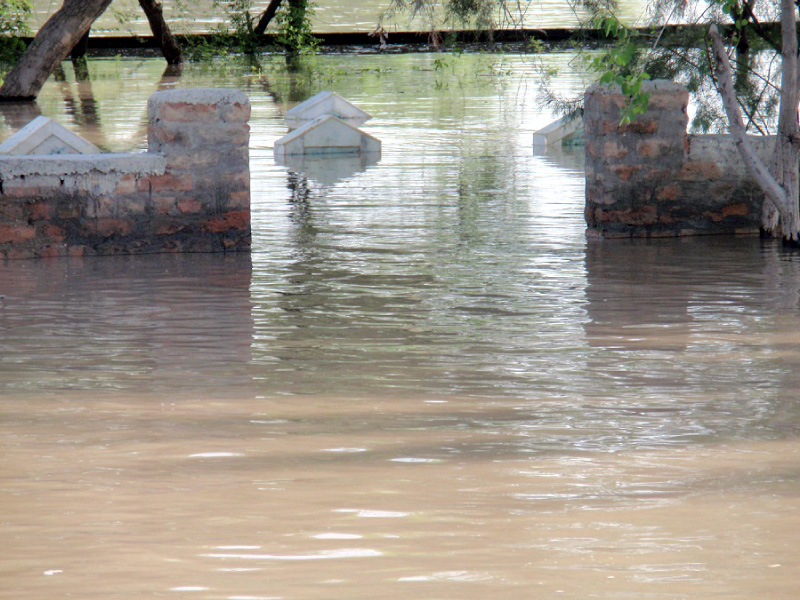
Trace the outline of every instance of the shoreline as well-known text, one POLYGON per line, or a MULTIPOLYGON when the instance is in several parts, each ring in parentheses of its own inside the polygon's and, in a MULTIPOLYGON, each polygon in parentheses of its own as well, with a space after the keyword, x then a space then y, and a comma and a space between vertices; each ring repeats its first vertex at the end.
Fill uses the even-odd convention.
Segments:
MULTIPOLYGON (((540 51, 529 47, 531 43, 542 43, 558 48, 578 41, 600 44, 608 39, 601 30, 574 28, 552 28, 548 29, 520 29, 491 31, 461 30, 439 31, 439 46, 432 43, 431 32, 411 31, 391 32, 386 34, 384 45, 377 36, 369 32, 325 33, 314 33, 319 41, 319 53, 360 52, 414 52, 434 50, 446 51, 457 45, 461 51, 465 45, 470 49, 485 51, 501 48, 508 51, 508 44, 520 51, 540 51)), ((89 36, 87 50, 92 54, 101 56, 114 51, 145 52, 160 49, 154 37, 150 36, 89 36)), ((706 34, 706 25, 667 25, 661 33, 661 40, 663 44, 683 45, 706 34)), ((206 33, 174 36, 183 47, 206 41, 235 48, 239 37, 235 34, 206 33)), ((275 35, 263 35, 258 47, 265 53, 278 46, 275 35)), ((635 28, 640 34, 654 33, 653 28, 635 28)), ((24 36, 23 41, 29 44, 33 38, 24 36)))

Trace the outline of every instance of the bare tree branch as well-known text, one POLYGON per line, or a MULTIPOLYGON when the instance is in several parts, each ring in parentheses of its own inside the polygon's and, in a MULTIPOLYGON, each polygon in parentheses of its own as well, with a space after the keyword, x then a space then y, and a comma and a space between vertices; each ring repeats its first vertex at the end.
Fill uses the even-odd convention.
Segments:
POLYGON ((112 0, 65 0, 61 8, 40 28, 33 41, 16 65, 7 75, 0 89, 0 101, 19 100, 33 100, 38 94, 47 78, 89 29, 94 22, 107 8, 112 0))
POLYGON ((139 0, 139 4, 145 13, 155 40, 161 49, 167 63, 173 65, 181 64, 183 60, 182 54, 179 46, 168 25, 163 17, 163 12, 161 4, 155 0, 139 0))
POLYGON ((788 202, 785 191, 755 152, 753 147, 748 138, 735 92, 730 64, 724 44, 716 25, 712 25, 709 31, 713 46, 716 61, 715 70, 717 78, 717 85, 728 119, 730 129, 736 140, 736 144, 744 161, 770 200, 778 206, 785 206, 788 202))
POLYGON ((263 36, 269 24, 274 17, 280 5, 282 0, 271 0, 269 4, 260 17, 258 23, 252 32, 257 36, 263 36))

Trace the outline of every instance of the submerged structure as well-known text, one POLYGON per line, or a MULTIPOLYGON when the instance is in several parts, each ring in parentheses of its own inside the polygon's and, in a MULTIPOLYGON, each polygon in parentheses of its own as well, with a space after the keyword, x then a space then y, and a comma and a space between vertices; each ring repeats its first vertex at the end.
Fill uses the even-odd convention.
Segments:
POLYGON ((101 150, 92 144, 48 117, 38 116, 0 145, 0 155, 21 155, 86 154, 100 154, 101 150))
POLYGON ((277 159, 292 155, 357 154, 378 154, 382 150, 380 141, 347 122, 328 114, 307 123, 275 142, 274 154, 277 159))
POLYGON ((343 98, 331 92, 321 92, 286 112, 285 121, 290 130, 288 134, 277 140, 274 145, 274 156, 277 162, 285 165, 287 157, 309 155, 334 155, 357 154, 379 156, 381 151, 381 142, 376 138, 360 130, 358 126, 371 119, 370 115, 343 98))
MULTIPOLYGON (((594 84, 586 92, 584 106, 586 169, 586 194, 585 215, 589 236, 610 238, 631 237, 662 237, 717 234, 755 234, 759 232, 764 193, 752 178, 741 158, 732 135, 691 135, 687 133, 689 93, 684 86, 668 81, 644 82, 642 89, 650 94, 648 111, 627 124, 621 124, 621 110, 628 98, 617 88, 594 84)), ((774 145, 774 136, 751 136, 755 147, 765 160, 774 145)))
POLYGON ((152 95, 148 102, 148 151, 141 153, 100 153, 89 143, 56 124, 35 120, 4 144, 7 154, 0 156, 0 257, 16 258, 169 252, 206 252, 245 251, 250 248, 249 101, 243 92, 229 89, 197 88, 162 91, 152 95))
POLYGON ((290 129, 295 129, 315 120, 320 117, 331 115, 356 127, 362 125, 372 118, 372 116, 334 92, 322 91, 287 111, 285 117, 285 122, 290 129))

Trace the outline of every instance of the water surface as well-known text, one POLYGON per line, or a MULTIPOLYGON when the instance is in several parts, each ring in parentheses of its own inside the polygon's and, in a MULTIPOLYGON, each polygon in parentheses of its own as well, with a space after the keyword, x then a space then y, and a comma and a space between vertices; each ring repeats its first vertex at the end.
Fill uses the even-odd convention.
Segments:
MULTIPOLYGON (((386 28, 391 42, 391 31, 428 31, 434 23, 437 28, 450 27, 441 14, 430 16, 423 14, 414 15, 411 11, 394 14, 387 13, 392 3, 388 0, 351 0, 347 2, 334 2, 330 0, 318 0, 312 3, 311 21, 314 32, 371 32, 380 23, 386 28)), ((578 26, 585 15, 575 11, 567 0, 523 0, 508 3, 509 11, 498 11, 494 18, 501 28, 553 28, 578 26)), ((226 11, 213 5, 209 0, 194 2, 173 1, 163 2, 164 14, 171 28, 178 33, 193 33, 214 30, 224 22, 226 11)), ((136 0, 115 0, 93 27, 94 35, 106 36, 151 35, 150 28, 136 0)), ((31 29, 36 31, 62 3, 51 0, 35 0, 31 29)), ((645 17, 645 3, 641 0, 620 0, 619 15, 627 21, 635 22, 645 17)), ((249 12, 257 18, 269 4, 268 0, 253 0, 249 12)), ((457 28, 464 27, 459 24, 452 24, 457 28)))
MULTIPOLYGON (((0 343, 0 596, 14 599, 172 597, 221 599, 418 598, 794 599, 800 561, 800 411, 796 392, 800 383, 800 264, 796 256, 752 237, 588 243, 584 238, 582 149, 534 156, 530 134, 553 118, 537 99, 534 64, 519 55, 457 56, 418 55, 319 57, 312 71, 288 75, 279 62, 189 68, 181 78, 162 77, 162 61, 93 61, 90 81, 76 82, 68 65, 62 82, 49 81, 38 109, 112 151, 144 146, 145 99, 158 88, 215 84, 245 89, 253 104, 251 151, 254 250, 251 255, 177 255, 0 262, 0 343), (383 141, 383 157, 375 164, 276 166, 271 154, 286 108, 322 89, 338 91, 375 116, 363 128, 383 141)), ((546 57, 562 69, 561 89, 581 90, 582 76, 567 54, 546 57)), ((4 138, 31 113, 17 109, 4 112, 4 138)))

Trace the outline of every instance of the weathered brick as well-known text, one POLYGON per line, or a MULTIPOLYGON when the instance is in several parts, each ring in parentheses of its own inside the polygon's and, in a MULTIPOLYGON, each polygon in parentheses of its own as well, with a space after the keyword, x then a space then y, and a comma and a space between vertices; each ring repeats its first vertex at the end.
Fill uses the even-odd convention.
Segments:
POLYGON ((0 221, 7 222, 13 222, 26 220, 26 211, 24 205, 17 201, 4 200, 0 200, 0 221))
POLYGON ((28 218, 32 221, 46 220, 51 218, 51 207, 48 202, 40 201, 31 203, 28 208, 28 218))
POLYGON ((24 259, 35 258, 37 257, 33 249, 19 246, 12 246, 4 248, 0 248, 0 251, 5 258, 10 259, 24 259))
POLYGON ((669 185, 662 188, 656 193, 656 199, 662 201, 672 201, 676 200, 679 196, 680 190, 679 186, 675 185, 669 185))
POLYGON ((153 196, 153 206, 156 214, 165 215, 172 214, 177 211, 177 199, 175 196, 158 194, 153 196))
POLYGON ((642 167, 638 165, 614 165, 610 167, 610 171, 616 175, 620 180, 625 181, 630 180, 632 176, 640 172, 642 167))
POLYGON ((42 189, 35 185, 26 185, 24 180, 16 179, 9 182, 4 182, 3 191, 3 196, 10 198, 34 198, 42 196, 42 189))
POLYGON ((105 237, 109 237, 117 235, 126 235, 130 234, 133 228, 133 224, 131 220, 116 218, 105 217, 94 219, 89 228, 92 232, 105 237))
POLYGON ((10 257, 132 253, 157 250, 163 243, 165 251, 219 251, 225 238, 232 247, 244 248, 249 238, 249 178, 248 149, 249 127, 246 123, 250 113, 249 104, 239 100, 244 94, 202 90, 199 96, 221 99, 219 105, 156 100, 152 104, 159 112, 148 124, 150 153, 144 155, 141 172, 135 169, 140 155, 130 154, 130 163, 111 168, 87 169, 85 163, 60 175, 45 175, 33 169, 24 176, 3 179, 0 201, 0 255, 10 257), (204 231, 196 231, 204 209, 209 207, 216 212, 225 206, 230 212, 205 216, 204 231))
POLYGON ((76 219, 80 217, 84 207, 82 201, 74 197, 68 197, 66 198, 61 198, 56 200, 55 207, 55 217, 61 219, 76 219))
POLYGON ((244 190, 240 191, 236 191, 228 193, 228 208, 235 209, 249 209, 251 197, 249 190, 244 190))
POLYGON ((220 160, 219 152, 205 149, 199 149, 191 152, 187 152, 183 150, 179 152, 172 152, 166 155, 167 169, 172 172, 188 172, 202 170, 219 164, 220 160))
POLYGON ((197 213, 202 211, 203 207, 202 203, 193 197, 181 198, 177 203, 177 211, 183 214, 192 213, 197 213))
POLYGON ((745 203, 736 203, 724 207, 721 212, 723 218, 731 216, 743 216, 747 215, 750 211, 749 206, 745 203))
POLYGON ((130 172, 122 176, 118 181, 115 188, 115 194, 131 194, 137 191, 137 183, 136 176, 130 172))
POLYGON ((646 205, 637 208, 621 210, 607 210, 599 209, 599 213, 596 217, 598 223, 604 223, 611 222, 637 226, 653 225, 658 221, 658 217, 656 207, 651 205, 646 205))
POLYGON ((166 147, 173 146, 179 148, 185 147, 191 140, 191 132, 186 124, 181 124, 172 122, 156 123, 148 129, 148 139, 151 145, 155 145, 158 151, 169 151, 166 147))
POLYGON ((655 118, 652 117, 648 118, 643 118, 632 121, 631 123, 619 125, 618 131, 622 133, 630 133, 644 135, 651 135, 656 134, 659 130, 659 121, 655 118))
POLYGON ((684 163, 676 177, 682 180, 689 181, 709 180, 718 179, 721 175, 721 168, 715 163, 707 161, 695 161, 684 163))
POLYGON ((164 102, 159 105, 156 115, 156 119, 169 122, 201 122, 208 123, 220 120, 220 117, 216 105, 212 104, 203 104, 180 102, 164 102))
POLYGON ((685 112, 688 105, 689 95, 687 90, 682 90, 669 93, 659 92, 651 93, 648 105, 649 110, 654 111, 664 110, 669 111, 685 112))
POLYGON ((167 223, 159 225, 156 229, 156 236, 163 236, 174 235, 183 231, 186 229, 186 225, 179 223, 167 223))
POLYGON ((158 175, 149 178, 149 182, 152 187, 153 192, 158 192, 166 190, 171 191, 189 191, 193 189, 194 179, 193 175, 186 173, 166 173, 163 175, 158 175))
POLYGON ((66 246, 62 244, 55 244, 51 245, 40 246, 35 250, 36 255, 40 258, 57 258, 64 255, 66 252, 66 246))
POLYGON ((227 122, 245 122, 249 120, 251 115, 251 108, 250 104, 242 104, 238 102, 232 102, 234 103, 222 104, 219 108, 219 112, 221 120, 227 122))
POLYGON ((624 158, 630 153, 626 148, 615 141, 606 141, 603 146, 602 155, 609 159, 619 159, 624 158))
POLYGON ((217 125, 212 125, 196 128, 194 134, 193 143, 207 147, 210 145, 226 145, 239 146, 246 145, 249 140, 249 126, 245 124, 235 123, 232 124, 225 123, 217 125))
POLYGON ((637 154, 642 158, 650 158, 648 159, 659 158, 670 153, 674 154, 676 150, 675 145, 670 141, 657 138, 651 138, 640 141, 637 145, 637 154))
POLYGON ((220 216, 205 220, 201 224, 201 230, 212 233, 221 233, 233 229, 245 230, 250 228, 250 210, 238 210, 236 211, 231 211, 220 216))
POLYGON ((53 242, 63 242, 66 237, 66 231, 63 227, 51 223, 43 226, 41 230, 42 235, 53 242))
POLYGON ((36 232, 34 227, 29 225, 15 224, 0 224, 0 243, 20 244, 31 240, 35 238, 36 232))

